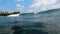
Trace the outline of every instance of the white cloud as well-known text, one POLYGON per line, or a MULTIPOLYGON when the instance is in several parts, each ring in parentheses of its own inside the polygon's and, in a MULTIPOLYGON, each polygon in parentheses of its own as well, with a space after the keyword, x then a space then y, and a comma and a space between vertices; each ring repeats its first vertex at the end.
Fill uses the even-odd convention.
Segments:
POLYGON ((48 9, 55 8, 59 7, 57 4, 59 0, 35 0, 33 4, 29 6, 30 10, 36 11, 41 9, 44 10, 48 9))
POLYGON ((21 5, 20 4, 16 4, 16 7, 21 7, 21 5))
POLYGON ((24 8, 24 6, 19 4, 16 4, 17 11, 18 10, 23 10, 24 8))
POLYGON ((32 10, 28 10, 29 11, 26 11, 30 13, 34 11, 32 10))
POLYGON ((24 0, 14 0, 16 3, 16 10, 20 11, 24 10, 24 6, 20 4, 22 3, 19 2, 24 2, 24 0))

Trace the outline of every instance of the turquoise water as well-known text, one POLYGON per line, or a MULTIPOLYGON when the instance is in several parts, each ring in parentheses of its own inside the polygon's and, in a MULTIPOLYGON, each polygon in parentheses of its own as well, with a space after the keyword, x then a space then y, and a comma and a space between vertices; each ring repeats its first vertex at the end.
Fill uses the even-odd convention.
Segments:
MULTIPOLYGON (((60 34, 60 10, 59 9, 55 9, 53 10, 49 10, 45 12, 41 12, 36 14, 31 13, 23 14, 18 17, 10 17, 4 16, 0 16, 0 28, 3 28, 3 26, 14 26, 12 27, 16 26, 16 28, 21 26, 21 28, 22 26, 25 33, 23 34, 60 34)), ((18 31, 16 31, 13 33, 19 34, 21 33, 17 32, 19 33, 15 33, 18 31)), ((14 28, 13 29, 14 31, 14 28)), ((16 29, 15 28, 15 30, 16 30, 16 29)), ((3 33, 4 33, 4 32, 3 31, 3 33)))

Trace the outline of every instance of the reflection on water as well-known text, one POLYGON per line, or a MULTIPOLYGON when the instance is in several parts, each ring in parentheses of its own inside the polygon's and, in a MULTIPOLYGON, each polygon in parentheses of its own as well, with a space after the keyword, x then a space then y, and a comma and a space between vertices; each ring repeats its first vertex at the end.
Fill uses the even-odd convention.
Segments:
POLYGON ((59 13, 60 15, 59 11, 58 13, 54 12, 54 13, 47 14, 49 13, 45 14, 40 14, 40 13, 33 15, 35 14, 25 14, 21 15, 18 17, 7 17, 1 16, 0 19, 0 34, 60 34, 60 26, 59 28, 60 24, 59 26, 60 22, 59 19, 60 21, 60 17, 59 13))

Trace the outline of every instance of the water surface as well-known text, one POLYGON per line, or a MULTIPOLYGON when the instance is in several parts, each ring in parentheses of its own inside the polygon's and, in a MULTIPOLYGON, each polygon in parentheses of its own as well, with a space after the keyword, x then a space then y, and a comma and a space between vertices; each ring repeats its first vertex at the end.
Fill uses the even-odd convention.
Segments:
POLYGON ((1 34, 60 34, 59 31, 60 33, 60 11, 56 11, 58 10, 54 11, 48 12, 44 13, 46 12, 41 13, 43 12, 35 14, 31 13, 23 14, 17 17, 10 17, 4 16, 0 16, 0 30, 1 34), (19 30, 19 31, 18 32, 18 30, 19 30), (14 31, 14 32, 13 33, 13 31, 14 31))

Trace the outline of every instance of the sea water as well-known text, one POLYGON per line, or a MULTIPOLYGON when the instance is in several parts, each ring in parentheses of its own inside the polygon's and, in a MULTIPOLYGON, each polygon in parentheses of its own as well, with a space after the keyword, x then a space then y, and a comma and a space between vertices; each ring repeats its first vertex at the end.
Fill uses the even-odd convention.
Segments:
POLYGON ((60 34, 60 11, 54 11, 56 12, 51 11, 53 12, 40 13, 35 14, 31 13, 26 13, 21 15, 17 17, 10 17, 4 16, 0 16, 0 34, 60 34))

